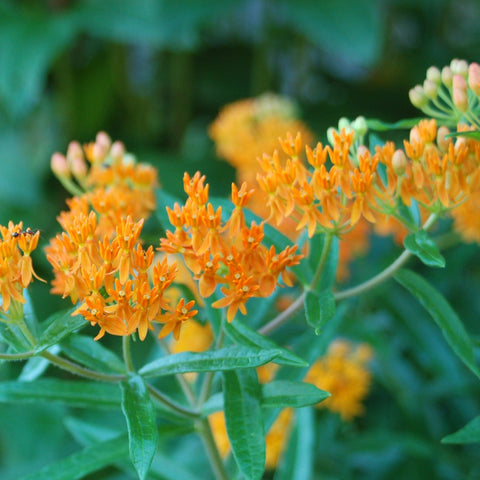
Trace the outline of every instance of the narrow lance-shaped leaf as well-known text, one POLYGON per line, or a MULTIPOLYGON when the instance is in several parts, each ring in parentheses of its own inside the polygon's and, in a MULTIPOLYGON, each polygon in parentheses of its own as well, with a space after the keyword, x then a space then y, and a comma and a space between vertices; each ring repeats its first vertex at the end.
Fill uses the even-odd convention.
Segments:
POLYGON ((314 405, 326 399, 331 395, 328 392, 318 389, 315 385, 303 382, 283 380, 276 380, 262 386, 262 406, 267 408, 280 407, 292 407, 297 408, 314 405))
POLYGON ((54 379, 39 379, 31 382, 26 382, 10 381, 0 382, 0 402, 13 403, 31 403, 43 401, 78 407, 93 408, 118 408, 120 405, 120 392, 118 386, 114 384, 101 383, 86 381, 77 381, 54 379))
POLYGON ((309 366, 307 362, 283 347, 278 346, 276 343, 251 329, 246 325, 237 319, 233 322, 224 324, 225 331, 228 337, 237 342, 249 347, 257 347, 263 349, 277 349, 280 353, 276 359, 276 363, 301 367, 309 366))
POLYGON ((464 444, 475 443, 480 443, 480 417, 479 415, 455 433, 448 435, 441 440, 442 443, 464 444))
POLYGON ((120 461, 124 459, 128 453, 128 444, 126 436, 122 436, 100 443, 94 444, 84 449, 47 466, 32 474, 23 477, 19 480, 75 480, 83 478, 89 474, 120 461))
POLYGON ((224 372, 224 397, 226 426, 233 453, 240 470, 248 480, 261 480, 265 464, 265 447, 263 418, 261 407, 261 394, 255 370, 248 370, 224 372))
POLYGON ((158 433, 157 429, 154 409, 146 386, 142 378, 138 375, 130 374, 127 381, 121 382, 122 396, 122 409, 126 419, 128 431, 130 457, 135 468, 141 480, 145 479, 153 459, 156 449, 158 438, 158 433))
POLYGON ((241 346, 232 346, 217 350, 199 353, 184 352, 163 357, 142 367, 138 372, 144 377, 155 377, 180 373, 195 372, 220 371, 256 367, 262 365, 271 361, 278 357, 281 352, 276 349, 264 349, 252 348, 241 346))
POLYGON ((400 270, 395 276, 396 280, 413 294, 430 314, 434 320, 441 329, 444 336, 450 346, 456 354, 470 369, 476 376, 480 378, 480 371, 475 363, 472 342, 462 323, 445 298, 432 286, 423 278, 412 271, 406 270, 400 270))
POLYGON ((64 338, 73 332, 87 325, 87 323, 81 315, 71 316, 76 307, 74 307, 67 310, 57 312, 50 317, 46 321, 49 325, 43 333, 35 350, 37 354, 43 351, 53 345, 57 344, 64 338))
MULTIPOLYGON (((18 379, 18 380, 22 381, 26 381, 30 382, 42 376, 50 364, 49 360, 39 356, 36 356, 31 358, 26 362, 18 379)), ((49 352, 55 355, 61 351, 58 345, 54 345, 48 349, 49 352)))

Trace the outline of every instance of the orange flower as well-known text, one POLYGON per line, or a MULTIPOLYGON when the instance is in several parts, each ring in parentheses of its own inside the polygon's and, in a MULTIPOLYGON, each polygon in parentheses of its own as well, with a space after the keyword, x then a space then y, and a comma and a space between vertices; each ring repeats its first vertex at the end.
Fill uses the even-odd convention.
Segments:
POLYGON ((180 335, 180 331, 183 323, 195 316, 198 312, 198 310, 191 310, 195 303, 196 302, 192 300, 185 304, 185 299, 181 298, 174 312, 167 313, 157 321, 165 324, 159 334, 159 338, 163 338, 173 331, 173 335, 176 340, 178 340, 180 335))

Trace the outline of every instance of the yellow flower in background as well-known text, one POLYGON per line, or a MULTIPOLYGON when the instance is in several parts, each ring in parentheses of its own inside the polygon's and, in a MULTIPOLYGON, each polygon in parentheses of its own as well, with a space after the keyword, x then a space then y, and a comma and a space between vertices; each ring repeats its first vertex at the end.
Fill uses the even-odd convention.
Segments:
POLYGON ((173 339, 170 346, 171 353, 190 352, 205 352, 210 346, 213 339, 213 334, 209 324, 202 325, 198 322, 193 320, 186 323, 182 328, 182 334, 179 339, 173 339))
POLYGON ((313 384, 323 390, 330 392, 331 396, 326 400, 318 404, 318 408, 327 408, 333 412, 339 413, 344 421, 348 421, 364 412, 363 402, 369 391, 371 383, 371 373, 366 366, 372 355, 371 347, 366 344, 355 346, 350 341, 338 340, 331 344, 326 355, 313 364, 305 377, 305 381, 313 384))
POLYGON ((255 184, 255 178, 258 171, 257 157, 261 157, 264 152, 272 153, 278 146, 278 137, 284 137, 287 132, 300 132, 307 144, 312 139, 312 135, 307 126, 299 119, 296 105, 292 100, 275 94, 268 93, 255 98, 240 100, 225 106, 210 127, 209 132, 211 137, 215 143, 218 155, 226 160, 237 169, 237 180, 240 184, 245 181, 251 184, 255 184))
MULTIPOLYGON (((289 408, 285 408, 281 412, 265 436, 266 450, 266 455, 265 468, 271 470, 276 468, 286 446, 290 429, 292 424, 293 416, 293 409, 289 408)), ((226 457, 230 450, 230 444, 227 433, 224 412, 219 411, 210 415, 208 418, 217 447, 221 456, 226 457)))

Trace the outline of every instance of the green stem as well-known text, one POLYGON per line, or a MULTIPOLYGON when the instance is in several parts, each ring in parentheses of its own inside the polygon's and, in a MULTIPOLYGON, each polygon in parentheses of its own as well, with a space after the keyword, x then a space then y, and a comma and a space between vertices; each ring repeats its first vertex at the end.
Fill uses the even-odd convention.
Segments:
POLYGON ((36 354, 35 353, 34 351, 31 351, 22 353, 15 354, 1 353, 0 356, 0 360, 4 360, 11 361, 27 359, 32 357, 36 354))
POLYGON ((196 411, 187 408, 174 401, 165 395, 160 391, 150 384, 147 384, 147 388, 154 399, 171 410, 176 412, 184 416, 197 419, 200 414, 196 411))
POLYGON ((130 336, 126 335, 125 334, 122 338, 122 349, 124 362, 127 370, 127 372, 134 372, 135 370, 133 364, 131 355, 131 351, 130 336))
MULTIPOLYGON (((199 405, 203 405, 210 396, 211 388, 212 383, 215 372, 206 372, 204 378, 199 398, 199 405)), ((220 349, 223 345, 224 340, 225 336, 225 331, 223 327, 223 322, 226 320, 223 317, 222 325, 215 346, 215 350, 220 349)))
POLYGON ((228 480, 228 476, 224 466, 217 447, 209 424, 207 419, 202 418, 197 421, 197 429, 201 437, 208 455, 209 460, 217 480, 228 480))
POLYGON ((124 375, 112 375, 106 374, 92 370, 82 367, 75 363, 46 351, 42 351, 39 355, 49 360, 53 364, 71 373, 87 378, 100 381, 113 382, 117 382, 124 381, 128 378, 124 375))
POLYGON ((325 233, 325 242, 314 276, 310 285, 306 287, 300 296, 285 310, 278 315, 268 323, 259 329, 258 332, 262 335, 267 335, 274 331, 285 323, 300 310, 303 306, 307 290, 308 291, 314 289, 320 280, 322 274, 331 248, 334 234, 330 233, 325 233))

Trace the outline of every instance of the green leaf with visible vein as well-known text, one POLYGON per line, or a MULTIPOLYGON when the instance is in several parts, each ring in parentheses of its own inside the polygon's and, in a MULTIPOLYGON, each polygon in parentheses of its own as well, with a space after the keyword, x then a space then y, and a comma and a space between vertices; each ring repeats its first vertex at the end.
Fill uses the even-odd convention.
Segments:
POLYGON ((445 437, 440 442, 444 443, 463 444, 478 443, 480 442, 480 416, 477 416, 462 428, 456 432, 445 437))
POLYGON ((125 373, 125 367, 123 363, 115 353, 108 349, 99 342, 95 341, 92 337, 84 335, 71 335, 65 340, 60 345, 62 351, 69 357, 75 361, 91 369, 107 373, 125 373))
POLYGON ((317 404, 328 398, 331 394, 319 389, 312 384, 303 382, 283 380, 276 380, 262 386, 262 406, 268 408, 281 407, 279 408, 290 407, 298 408, 317 404))
POLYGON ((116 384, 92 382, 88 381, 74 381, 55 379, 41 379, 29 382, 8 381, 0 382, 0 402, 13 403, 29 403, 43 401, 78 407, 91 408, 116 408, 120 406, 120 391, 116 384))
POLYGON ((264 349, 252 348, 241 346, 233 346, 213 351, 209 351, 200 353, 184 352, 163 357, 146 365, 139 370, 140 375, 144 377, 156 377, 180 373, 195 372, 220 371, 257 367, 276 359, 282 352, 277 349, 264 349))
POLYGON ((261 480, 264 471, 265 461, 265 446, 263 417, 261 407, 261 391, 255 371, 251 370, 224 372, 224 397, 226 426, 233 453, 240 470, 248 480, 261 480))
POLYGON ((58 343, 73 332, 87 325, 88 324, 81 315, 72 316, 73 311, 77 308, 73 307, 69 309, 57 312, 44 321, 49 325, 43 333, 35 349, 37 354, 58 343))
POLYGON ((432 286, 422 277, 411 271, 407 270, 400 270, 395 276, 396 280, 413 294, 430 314, 442 331, 443 335, 454 352, 475 375, 480 378, 480 371, 475 363, 472 341, 465 329, 462 323, 445 298, 432 286))
POLYGON ((128 431, 130 457, 135 468, 141 480, 145 479, 155 454, 158 438, 158 433, 156 424, 155 413, 149 393, 143 380, 139 375, 130 374, 127 381, 121 382, 122 396, 122 409, 126 419, 128 431))
POLYGON ((22 477, 20 480, 75 480, 83 478, 87 475, 114 463, 119 462, 125 458, 128 453, 127 436, 123 435, 101 443, 97 443, 47 466, 33 474, 22 477))
POLYGON ((278 346, 276 343, 251 329, 246 325, 237 319, 233 322, 224 324, 226 335, 234 341, 248 347, 257 347, 263 349, 277 349, 280 353, 276 359, 276 363, 286 365, 304 367, 309 366, 307 362, 283 347, 278 346))
POLYGON ((429 238, 428 233, 424 230, 420 230, 405 236, 404 243, 405 248, 418 257, 425 265, 432 267, 438 267, 442 268, 445 267, 445 258, 442 256, 433 240, 429 238))

